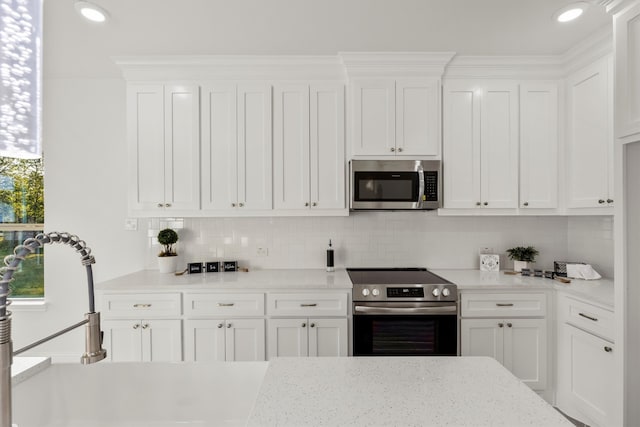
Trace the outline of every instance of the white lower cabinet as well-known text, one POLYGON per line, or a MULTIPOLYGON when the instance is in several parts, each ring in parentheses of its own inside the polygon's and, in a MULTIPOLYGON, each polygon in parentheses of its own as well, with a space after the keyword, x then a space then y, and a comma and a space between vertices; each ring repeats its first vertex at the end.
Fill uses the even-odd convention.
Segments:
POLYGON ((120 319, 116 320, 105 320, 101 323, 104 334, 104 346, 107 351, 108 360, 115 362, 171 362, 182 361, 182 347, 181 320, 171 319, 120 319))
POLYGON ((185 361, 265 361, 265 336, 264 319, 190 319, 185 321, 184 329, 185 361))
POLYGON ((509 318, 505 319, 461 319, 461 356, 486 356, 493 357, 534 390, 544 390, 547 385, 547 334, 546 319, 526 319, 509 318))
POLYGON ((292 319, 268 319, 268 348, 269 358, 276 357, 299 357, 348 356, 348 328, 346 319, 324 318, 296 318, 292 319))
POLYGON ((548 324, 546 313, 548 294, 544 292, 461 292, 461 316, 460 331, 462 356, 484 356, 493 357, 531 388, 538 392, 546 391, 549 381, 548 324))
POLYGON ((615 371, 615 346, 613 342, 613 323, 609 322, 613 315, 613 311, 560 294, 558 306, 559 327, 558 332, 557 406, 565 413, 591 426, 604 426, 613 425, 616 390, 615 371), (610 329, 603 329, 603 325, 610 325, 610 329))

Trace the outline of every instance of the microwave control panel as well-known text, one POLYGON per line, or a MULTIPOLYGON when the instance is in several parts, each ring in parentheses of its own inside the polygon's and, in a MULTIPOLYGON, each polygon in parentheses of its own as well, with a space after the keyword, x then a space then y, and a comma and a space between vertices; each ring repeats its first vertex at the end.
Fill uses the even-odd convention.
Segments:
POLYGON ((424 174, 425 185, 424 196, 424 201, 438 201, 438 172, 434 171, 425 171, 424 174))

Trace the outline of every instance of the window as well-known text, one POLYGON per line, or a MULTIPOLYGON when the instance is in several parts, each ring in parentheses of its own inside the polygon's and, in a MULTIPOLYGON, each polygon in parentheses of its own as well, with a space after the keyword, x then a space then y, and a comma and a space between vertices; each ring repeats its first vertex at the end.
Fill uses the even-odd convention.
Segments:
MULTIPOLYGON (((43 189, 43 162, 41 154, 40 98, 41 88, 41 22, 42 0, 0 0, 0 258, 11 254, 14 247, 43 230, 44 216, 43 189)), ((40 250, 28 256, 14 275, 15 280, 11 285, 13 298, 42 298, 44 294, 44 252, 40 250)))

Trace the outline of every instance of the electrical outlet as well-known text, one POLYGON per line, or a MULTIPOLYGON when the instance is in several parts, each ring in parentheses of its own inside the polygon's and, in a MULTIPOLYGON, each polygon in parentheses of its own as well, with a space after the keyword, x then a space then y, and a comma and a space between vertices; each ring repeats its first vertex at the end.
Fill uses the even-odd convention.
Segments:
POLYGON ((260 257, 264 257, 268 256, 268 248, 258 247, 256 253, 256 255, 260 257))
POLYGON ((124 225, 125 230, 130 231, 137 231, 138 227, 138 222, 137 218, 126 218, 125 221, 125 227, 124 225))

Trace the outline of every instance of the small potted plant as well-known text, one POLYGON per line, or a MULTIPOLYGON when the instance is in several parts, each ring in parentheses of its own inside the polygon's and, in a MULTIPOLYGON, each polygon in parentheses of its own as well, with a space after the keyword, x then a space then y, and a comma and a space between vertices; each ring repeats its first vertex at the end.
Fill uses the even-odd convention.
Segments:
POLYGON ((533 246, 529 246, 525 247, 520 246, 512 248, 506 250, 509 258, 514 261, 514 271, 518 272, 525 268, 529 268, 529 263, 535 262, 535 257, 540 253, 533 246))
POLYGON ((160 273, 171 273, 175 272, 177 255, 173 245, 178 241, 178 234, 173 230, 168 228, 161 230, 158 234, 157 239, 163 248, 158 257, 159 267, 160 273))

